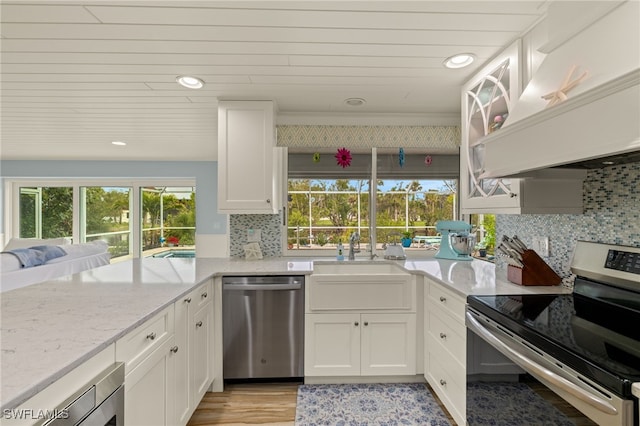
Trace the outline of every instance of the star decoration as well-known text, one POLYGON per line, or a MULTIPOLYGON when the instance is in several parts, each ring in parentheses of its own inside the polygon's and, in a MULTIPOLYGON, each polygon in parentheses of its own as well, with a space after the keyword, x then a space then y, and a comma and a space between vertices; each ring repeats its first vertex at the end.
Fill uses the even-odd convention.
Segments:
POLYGON ((424 162, 426 166, 430 166, 431 165, 433 160, 431 155, 426 155, 425 158, 424 162))
POLYGON ((320 154, 321 153, 317 152, 313 154, 313 161, 314 163, 318 163, 320 160, 320 154))
POLYGON ((546 108, 553 106, 568 99, 567 93, 574 88, 579 84, 587 77, 588 73, 586 70, 583 74, 578 77, 571 81, 570 81, 577 67, 573 65, 570 70, 559 89, 555 91, 542 96, 541 98, 549 101, 546 108))
POLYGON ((341 166, 343 168, 350 166, 352 158, 351 154, 349 150, 343 147, 343 148, 338 149, 336 154, 335 155, 336 161, 337 159, 337 164, 341 166))
POLYGON ((405 149, 401 148, 399 150, 399 163, 400 167, 403 167, 405 162, 405 155, 404 150, 405 149))

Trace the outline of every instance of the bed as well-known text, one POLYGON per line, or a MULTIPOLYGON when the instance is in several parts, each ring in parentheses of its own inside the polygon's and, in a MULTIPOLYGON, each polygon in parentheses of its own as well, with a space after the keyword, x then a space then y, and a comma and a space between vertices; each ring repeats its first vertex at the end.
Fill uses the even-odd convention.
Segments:
POLYGON ((0 280, 0 292, 7 291, 77 273, 86 270, 105 265, 110 264, 110 256, 107 243, 103 241, 96 241, 78 244, 68 244, 60 239, 41 240, 25 239, 12 239, 0 254, 1 259, 0 280), (30 267, 23 267, 19 257, 7 251, 43 245, 60 247, 67 254, 48 261, 41 265, 30 267))

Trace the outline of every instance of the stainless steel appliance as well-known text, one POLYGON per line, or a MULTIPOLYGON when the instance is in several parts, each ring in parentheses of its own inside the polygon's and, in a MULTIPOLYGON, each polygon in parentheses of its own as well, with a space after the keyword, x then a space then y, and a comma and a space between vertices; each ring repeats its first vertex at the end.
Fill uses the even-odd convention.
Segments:
POLYGON ((603 425, 638 425, 638 398, 632 394, 632 384, 640 380, 640 248, 591 243, 578 241, 571 268, 577 276, 572 294, 550 295, 525 294, 504 296, 469 296, 466 317, 468 329, 477 335, 597 423, 603 425))
POLYGON ((87 426, 124 426, 124 363, 119 362, 113 364, 95 377, 84 386, 79 389, 54 411, 55 417, 42 424, 46 426, 64 426, 68 425, 87 426))
POLYGON ((223 338, 224 344, 223 379, 302 378, 304 374, 303 366, 304 342, 304 276, 228 276, 222 278, 223 298, 223 338))

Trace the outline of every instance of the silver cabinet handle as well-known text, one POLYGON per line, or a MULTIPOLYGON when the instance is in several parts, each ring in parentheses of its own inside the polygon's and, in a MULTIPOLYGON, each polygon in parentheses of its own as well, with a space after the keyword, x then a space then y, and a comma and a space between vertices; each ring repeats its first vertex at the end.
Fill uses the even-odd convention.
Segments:
POLYGON ((191 299, 192 300, 189 296, 188 298, 186 298, 185 297, 184 302, 189 303, 191 303, 191 299))
POLYGON ((154 340, 156 337, 156 333, 154 332, 152 332, 145 337, 150 340, 154 340))
POLYGON ((369 323, 365 321, 364 324, 364 326, 368 326, 369 324, 369 323))
POLYGON ((441 339, 446 339, 447 335, 444 333, 440 333, 440 335, 439 335, 441 339))
POLYGON ((267 203, 271 203, 271 200, 269 199, 266 200, 267 203))
POLYGON ((446 382, 444 379, 440 379, 440 381, 439 381, 442 386, 446 386, 447 383, 446 382))
POLYGON ((515 193, 511 192, 509 195, 510 198, 515 198, 517 195, 517 193, 515 193))
POLYGON ((444 303, 447 299, 445 298, 447 297, 441 296, 440 295, 439 300, 444 303))
POLYGON ((356 321, 354 324, 355 326, 359 326, 359 322, 356 321))
POLYGON ((202 321, 199 321, 195 324, 197 328, 202 327, 203 323, 202 321))
POLYGON ((209 293, 206 292, 202 293, 201 298, 207 298, 208 294, 209 293))
POLYGON ((177 353, 178 351, 178 346, 173 346, 171 349, 170 347, 170 351, 173 353, 177 353))

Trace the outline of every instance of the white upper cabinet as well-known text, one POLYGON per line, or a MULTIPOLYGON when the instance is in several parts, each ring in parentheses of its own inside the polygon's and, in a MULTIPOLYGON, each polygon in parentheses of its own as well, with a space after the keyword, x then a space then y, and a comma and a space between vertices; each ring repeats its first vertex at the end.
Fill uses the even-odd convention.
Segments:
POLYGON ((218 111, 218 210, 222 213, 241 213, 270 214, 277 213, 282 204, 280 187, 281 183, 283 150, 275 147, 274 103, 270 101, 220 101, 218 111))
POLYGON ((485 146, 482 139, 493 132, 500 132, 520 94, 521 88, 520 56, 521 42, 518 40, 482 68, 462 89, 462 136, 460 157, 461 165, 461 207, 463 213, 582 213, 582 182, 585 172, 563 171, 555 171, 524 178, 482 178, 485 171, 485 146))

